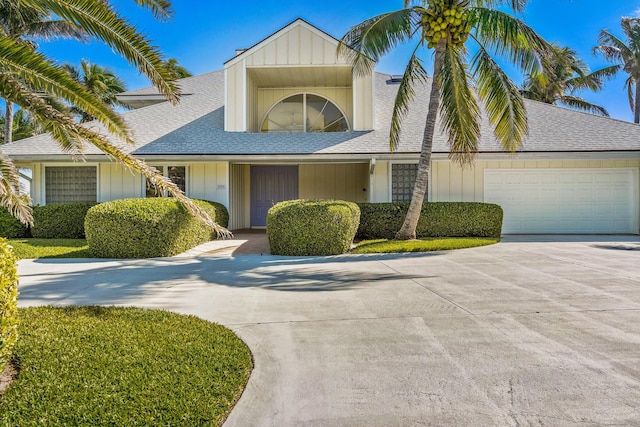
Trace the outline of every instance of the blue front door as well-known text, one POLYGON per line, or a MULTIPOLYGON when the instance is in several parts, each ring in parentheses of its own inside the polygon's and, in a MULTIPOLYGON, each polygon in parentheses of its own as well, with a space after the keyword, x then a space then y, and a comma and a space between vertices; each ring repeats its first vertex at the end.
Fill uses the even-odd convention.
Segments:
POLYGON ((298 166, 251 166, 251 178, 250 182, 251 190, 251 227, 262 227, 266 226, 266 218, 268 210, 275 204, 281 201, 298 199, 298 166))

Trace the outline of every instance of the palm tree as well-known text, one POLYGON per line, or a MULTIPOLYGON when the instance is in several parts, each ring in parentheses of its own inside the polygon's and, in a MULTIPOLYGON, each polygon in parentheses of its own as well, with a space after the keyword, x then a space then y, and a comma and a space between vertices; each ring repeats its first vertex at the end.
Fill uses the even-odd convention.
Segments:
POLYGON ((610 116, 604 107, 594 104, 574 95, 575 92, 583 90, 600 91, 603 87, 604 81, 617 72, 617 66, 610 66, 590 73, 588 65, 578 58, 575 51, 567 47, 562 47, 557 44, 553 44, 549 56, 542 59, 543 68, 540 72, 528 75, 524 83, 522 92, 525 98, 551 104, 560 104, 575 109, 607 117, 610 116))
POLYGON ((175 79, 180 79, 192 76, 192 74, 174 58, 170 58, 165 62, 165 66, 167 69, 175 79))
MULTIPOLYGON (((176 185, 140 160, 115 146, 102 134, 78 123, 70 112, 57 108, 48 101, 51 97, 64 100, 68 104, 76 106, 94 117, 112 136, 129 143, 134 142, 122 118, 74 79, 52 60, 12 38, 0 33, 0 96, 28 111, 60 145, 66 152, 81 154, 86 143, 92 144, 114 159, 139 172, 180 201, 188 210, 203 220, 220 234, 228 235, 227 230, 211 221, 210 217, 187 198, 176 185)), ((21 6, 34 8, 81 28, 90 36, 104 42, 147 77, 170 102, 178 103, 180 91, 165 68, 163 58, 159 50, 126 19, 115 10, 109 1, 81 0, 13 0, 21 6)), ((0 151, 0 206, 5 207, 26 224, 32 221, 31 210, 19 197, 18 171, 12 161, 0 151)), ((151 11, 156 18, 167 19, 172 13, 170 0, 133 0, 139 5, 151 11)))
MULTIPOLYGON (((16 141, 22 139, 41 133, 40 127, 33 119, 30 113, 24 109, 20 109, 13 115, 12 140, 16 141)), ((0 117, 0 125, 4 125, 5 121, 5 117, 0 117)), ((4 133, 0 137, 4 139, 4 133)))
POLYGON ((522 144, 528 129, 525 107, 519 89, 508 77, 491 56, 490 51, 507 58, 527 73, 535 73, 540 67, 539 58, 548 49, 548 44, 529 27, 516 18, 497 8, 508 5, 515 13, 523 10, 526 0, 433 0, 416 2, 405 0, 403 9, 373 17, 351 28, 341 41, 338 51, 350 57, 356 73, 369 73, 380 57, 401 43, 413 41, 415 46, 400 83, 395 101, 390 130, 390 147, 392 151, 398 147, 402 120, 406 116, 410 103, 427 82, 427 73, 418 54, 423 47, 434 51, 434 66, 430 81, 429 108, 426 118, 416 180, 411 201, 404 223, 396 235, 396 239, 415 239, 417 225, 427 187, 436 117, 440 112, 442 128, 448 136, 451 160, 463 165, 471 163, 475 156, 480 135, 480 110, 478 98, 484 103, 489 120, 494 127, 495 136, 505 150, 513 152, 522 144), (466 41, 473 42, 477 51, 470 60, 466 41), (472 78, 477 90, 471 88, 472 78))
MULTIPOLYGON (((79 68, 69 63, 63 65, 62 68, 70 74, 75 80, 81 84, 91 93, 108 106, 112 107, 127 107, 122 103, 117 99, 116 95, 127 90, 126 83, 113 72, 110 68, 91 63, 87 60, 82 59, 79 68)), ((84 123, 95 119, 95 117, 76 107, 72 107, 72 112, 80 116, 80 121, 84 123)))
POLYGON ((640 123, 640 18, 631 18, 625 17, 621 19, 621 26, 626 38, 626 42, 617 37, 607 30, 602 30, 599 35, 598 40, 599 45, 594 48, 594 52, 600 52, 608 61, 618 63, 615 67, 617 71, 622 70, 629 75, 625 85, 627 91, 629 104, 632 112, 634 112, 634 123, 640 123))
MULTIPOLYGON (((74 38, 82 40, 87 34, 72 23, 63 20, 53 19, 41 9, 27 6, 15 1, 7 1, 0 2, 0 33, 9 38, 35 49, 37 45, 33 39, 48 40, 59 38, 74 38)), ((14 105, 10 102, 6 102, 4 124, 4 143, 12 142, 14 105)))

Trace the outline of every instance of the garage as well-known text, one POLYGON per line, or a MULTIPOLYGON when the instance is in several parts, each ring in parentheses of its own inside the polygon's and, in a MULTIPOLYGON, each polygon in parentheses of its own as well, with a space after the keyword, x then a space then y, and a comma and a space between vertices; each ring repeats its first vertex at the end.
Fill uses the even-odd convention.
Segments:
POLYGON ((484 169, 484 198, 486 202, 500 204, 504 211, 503 234, 557 234, 561 233, 574 234, 637 234, 639 213, 638 168, 583 169, 484 169))

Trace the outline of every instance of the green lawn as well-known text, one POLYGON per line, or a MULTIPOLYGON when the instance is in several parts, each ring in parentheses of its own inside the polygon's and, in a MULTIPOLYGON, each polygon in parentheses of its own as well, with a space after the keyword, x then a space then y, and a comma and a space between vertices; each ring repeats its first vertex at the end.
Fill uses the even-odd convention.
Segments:
POLYGON ((10 244, 13 246, 15 255, 18 259, 41 258, 93 258, 85 239, 46 239, 28 238, 26 239, 9 239, 10 244))
POLYGON ((220 426, 243 391, 252 368, 252 358, 247 346, 227 328, 196 318, 162 311, 108 307, 72 307, 62 308, 40 307, 20 310, 20 338, 15 350, 16 361, 20 369, 18 377, 0 399, 0 425, 22 426, 61 425, 92 426, 145 426, 149 425, 178 426, 220 426))
POLYGON ((459 249, 488 245, 497 243, 501 240, 497 238, 429 238, 425 239, 402 241, 382 239, 360 241, 357 246, 350 252, 356 254, 385 253, 420 252, 459 249))

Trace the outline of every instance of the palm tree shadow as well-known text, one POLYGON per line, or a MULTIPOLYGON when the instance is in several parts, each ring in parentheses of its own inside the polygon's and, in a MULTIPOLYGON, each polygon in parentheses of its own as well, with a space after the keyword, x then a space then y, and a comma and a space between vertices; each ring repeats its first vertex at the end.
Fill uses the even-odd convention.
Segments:
POLYGON ((170 288, 183 287, 187 289, 194 286, 240 288, 251 288, 285 292, 332 292, 363 288, 373 285, 378 282, 433 277, 426 275, 408 275, 393 270, 378 261, 387 259, 428 257, 437 256, 437 252, 426 254, 397 254, 326 257, 286 257, 253 255, 231 258, 209 257, 183 258, 163 258, 139 260, 100 260, 76 259, 59 260, 55 259, 37 260, 37 264, 89 264, 85 267, 61 274, 23 274, 23 282, 20 286, 20 298, 23 303, 78 305, 103 304, 133 304, 142 298, 170 288), (371 264, 364 267, 356 264, 364 262, 371 264))

